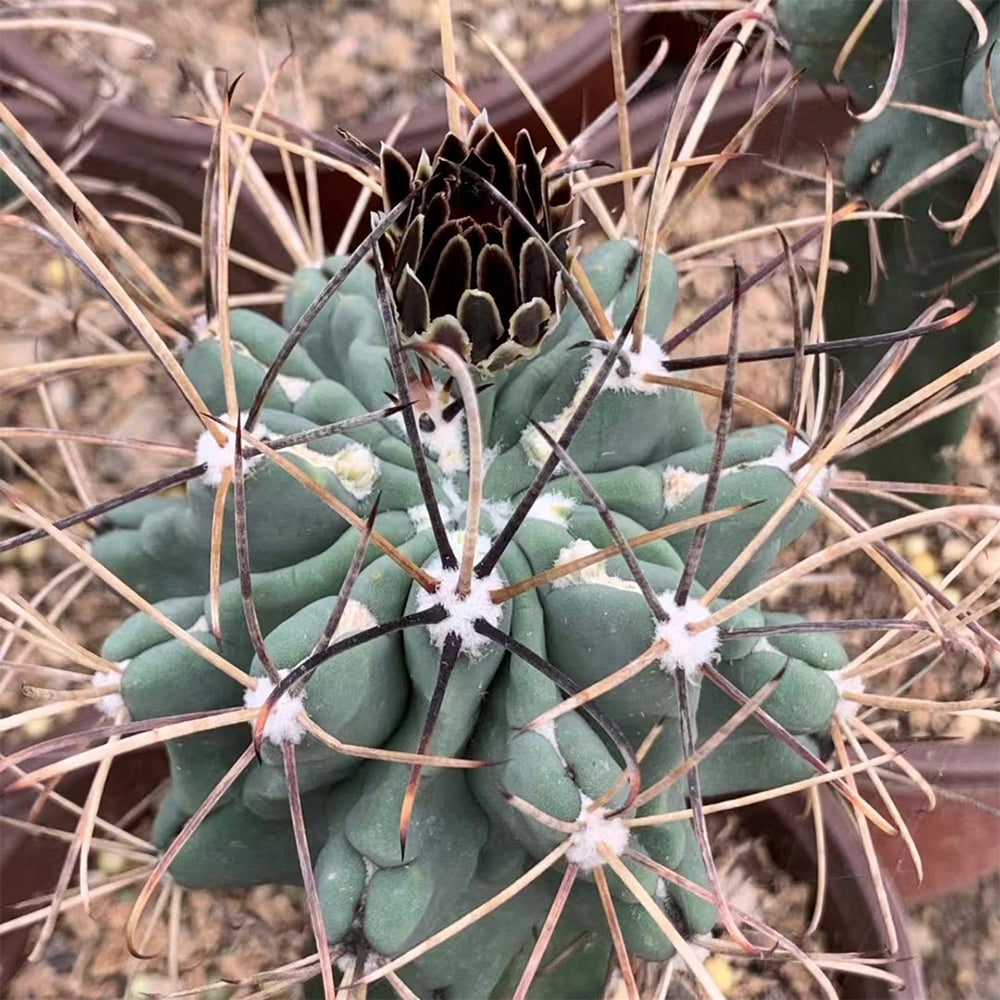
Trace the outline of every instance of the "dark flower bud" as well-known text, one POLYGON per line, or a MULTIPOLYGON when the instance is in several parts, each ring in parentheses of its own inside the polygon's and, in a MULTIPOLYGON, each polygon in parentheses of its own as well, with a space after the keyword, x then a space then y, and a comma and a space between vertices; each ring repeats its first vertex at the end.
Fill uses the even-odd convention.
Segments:
POLYGON ((565 264, 568 246, 568 230, 560 227, 571 203, 569 178, 547 179, 526 130, 518 133, 512 155, 489 124, 485 112, 474 120, 465 141, 449 132, 432 158, 423 152, 415 172, 396 150, 384 145, 380 154, 384 203, 388 211, 416 191, 408 213, 383 238, 382 249, 405 340, 429 341, 448 345, 483 373, 494 374, 536 353, 557 311, 557 273, 545 249, 546 244, 565 264), (497 201, 481 177, 512 202, 533 223, 534 231, 527 231, 497 201))

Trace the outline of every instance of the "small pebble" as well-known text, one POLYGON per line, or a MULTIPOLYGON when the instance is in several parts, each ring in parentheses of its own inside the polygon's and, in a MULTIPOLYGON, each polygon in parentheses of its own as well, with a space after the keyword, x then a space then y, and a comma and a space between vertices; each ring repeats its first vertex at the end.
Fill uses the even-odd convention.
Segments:
POLYGON ((47 259, 41 270, 42 279, 47 286, 56 290, 64 288, 69 280, 70 272, 66 261, 58 256, 47 259))
POLYGON ((46 736, 52 728, 53 722, 52 717, 42 717, 32 719, 19 728, 21 733, 29 742, 36 742, 46 736))
POLYGON ((976 560, 976 569, 984 577, 988 577, 1000 573, 1000 547, 996 546, 992 546, 984 550, 976 560))
POLYGON ((173 985, 167 976, 141 972, 131 978, 125 1000, 146 1000, 151 997, 159 996, 171 991, 173 985))
POLYGON ((913 554, 904 551, 904 552, 912 568, 921 575, 928 578, 939 574, 939 566, 936 558, 929 551, 921 551, 913 554))
POLYGON ((903 554, 912 561, 916 556, 930 552, 930 544, 928 539, 925 535, 915 533, 904 536, 901 540, 901 549, 903 554))
POLYGON ((98 852, 95 857, 95 866, 98 871, 107 876, 113 876, 121 873, 127 868, 128 863, 122 855, 112 850, 103 850, 98 852))
POLYGON ((952 536, 945 543, 942 549, 941 557, 943 562, 950 566, 954 566, 960 562, 970 550, 972 546, 968 540, 960 536, 952 536))
POLYGON ((27 568, 37 565, 44 555, 45 539, 40 538, 22 545, 5 554, 4 562, 8 558, 13 562, 27 568))
POLYGON ((704 965, 706 971, 724 995, 728 995, 734 983, 734 973, 731 963, 721 955, 713 955, 705 960, 704 965))

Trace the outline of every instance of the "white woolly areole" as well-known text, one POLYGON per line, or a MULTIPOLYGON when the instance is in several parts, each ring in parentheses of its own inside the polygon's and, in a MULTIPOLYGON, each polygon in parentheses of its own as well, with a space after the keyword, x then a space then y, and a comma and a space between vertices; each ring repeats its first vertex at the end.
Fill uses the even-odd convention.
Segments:
POLYGON ((276 378, 276 382, 279 387, 283 391, 290 402, 295 403, 304 395, 312 383, 309 379, 301 377, 279 374, 276 378))
MULTIPOLYGON (((202 476, 202 483, 211 486, 216 486, 221 482, 224 472, 234 467, 235 445, 235 432, 221 425, 217 425, 224 436, 224 442, 220 445, 207 429, 199 436, 196 447, 196 464, 207 464, 207 470, 202 476)), ((248 472, 264 458, 259 454, 245 459, 243 463, 244 471, 248 472)), ((254 436, 263 440, 271 434, 263 423, 257 422, 254 431, 254 436)), ((248 416, 247 412, 240 412, 239 420, 242 427, 248 416)))
POLYGON ((345 605, 343 612, 330 641, 331 642, 344 636, 373 627, 378 624, 378 620, 367 606, 351 597, 345 605))
MULTIPOLYGON (((453 401, 450 392, 445 391, 442 383, 435 380, 429 390, 419 382, 410 385, 410 392, 414 405, 414 412, 418 419, 418 431, 421 442, 446 476, 468 470, 468 457, 465 441, 465 414, 460 412, 447 421, 444 417, 444 411, 453 401), (426 432, 419 425, 422 416, 429 417, 434 427, 426 432)), ((395 414, 393 418, 401 428, 405 426, 402 414, 395 414)))
POLYGON ((542 737, 553 749, 562 765, 568 766, 568 763, 559 746, 556 734, 554 719, 550 719, 536 727, 533 731, 542 737))
MULTIPOLYGON (((494 626, 499 626, 504 608, 491 600, 490 592, 503 586, 503 580, 496 569, 483 579, 472 576, 469 593, 463 597, 456 592, 460 569, 441 569, 440 559, 434 559, 425 569, 440 581, 434 594, 421 590, 417 594, 416 605, 418 612, 434 606, 442 606, 448 615, 441 621, 427 626, 431 642, 441 650, 448 635, 454 633, 461 639, 461 651, 471 660, 479 658, 492 641, 474 630, 475 621, 482 619, 494 626)), ((455 553, 462 551, 462 532, 448 533, 455 553)), ((489 539, 482 535, 477 539, 476 559, 487 551, 489 539)))
POLYGON ((974 137, 982 144, 984 151, 990 154, 995 150, 1000 140, 1000 126, 990 118, 981 128, 974 129, 974 137))
POLYGON ((338 971, 345 975, 349 974, 368 975, 375 972, 385 963, 386 959, 379 953, 372 951, 367 951, 359 973, 358 966, 358 956, 353 952, 348 950, 341 953, 333 962, 338 971))
MULTIPOLYGON (((443 521, 449 532, 461 532, 464 537, 461 526, 467 521, 468 503, 466 497, 460 494, 453 479, 446 477, 439 484, 447 502, 439 505, 443 521)), ((513 512, 515 506, 507 499, 483 499, 481 506, 481 513, 496 525, 505 523, 513 512)), ((483 534, 476 546, 482 546, 487 539, 483 534)), ((424 508, 423 517, 429 522, 424 508)), ((485 553, 486 549, 482 547, 481 554, 485 553)))
POLYGON ((514 511, 515 507, 510 501, 503 499, 495 500, 484 500, 482 504, 482 511, 483 515, 489 518, 493 525, 503 525, 509 520, 514 511))
MULTIPOLYGON (((788 448, 782 440, 771 454, 759 459, 734 465, 721 470, 720 478, 756 466, 771 466, 783 472, 797 484, 806 476, 809 463, 792 473, 791 467, 808 449, 810 445, 797 437, 788 448)), ((662 473, 664 508, 668 512, 682 502, 707 480, 707 474, 690 471, 679 466, 667 466, 662 473)), ((807 488, 808 493, 818 497, 825 495, 829 480, 836 472, 836 466, 830 465, 818 473, 807 488)))
MULTIPOLYGON (((768 465, 779 469, 787 474, 798 484, 805 477, 810 463, 792 473, 790 466, 805 454, 811 446, 796 436, 789 448, 782 440, 771 455, 752 463, 748 465, 768 465)), ((836 471, 836 466, 830 465, 818 473, 812 480, 806 490, 814 496, 821 496, 825 494, 827 481, 836 471)))
MULTIPOLYGON (((305 734, 305 730, 296 717, 303 711, 304 694, 295 697, 287 693, 281 696, 270 712, 264 728, 264 737, 276 744, 289 743, 295 745, 299 743, 305 734)), ((255 691, 247 690, 244 695, 244 703, 247 708, 261 708, 276 686, 268 677, 258 677, 255 691)), ((279 671, 279 676, 283 677, 288 671, 279 671)))
MULTIPOLYGON (((530 425, 521 434, 521 445, 531 463, 537 467, 541 467, 548 458, 551 451, 551 447, 537 427, 530 425)), ((573 411, 572 403, 552 420, 540 423, 553 440, 558 440, 569 421, 573 411)))
POLYGON ((655 623, 654 639, 666 641, 670 648, 660 659, 660 666, 666 670, 673 670, 679 667, 689 678, 697 679, 702 665, 718 660, 720 640, 718 627, 714 626, 696 633, 690 631, 687 626, 710 618, 710 611, 696 600, 689 600, 682 606, 676 605, 674 592, 667 591, 656 596, 668 617, 668 621, 655 623))
POLYGON ((577 501, 556 491, 543 493, 537 498, 528 513, 528 517, 553 523, 565 527, 570 516, 577 505, 577 501))
MULTIPOLYGON (((103 695, 95 703, 95 708, 102 714, 111 719, 115 718, 124 705, 119 691, 103 695)), ((91 684, 93 688, 98 689, 113 686, 120 686, 121 674, 114 671, 96 672, 91 678, 91 684)), ((120 661, 116 664, 123 673, 131 661, 128 659, 120 661)))
MULTIPOLYGON (((460 524, 460 516, 468 504, 460 495, 453 481, 446 476, 440 483, 441 490, 444 494, 444 501, 438 496, 437 501, 438 509, 446 529, 453 530, 460 524)), ((429 529, 431 521, 426 504, 418 504, 407 509, 407 513, 414 527, 417 531, 429 529)))
MULTIPOLYGON (((641 592, 636 582, 609 575, 606 568, 606 560, 600 561, 570 573, 553 581, 551 586, 555 589, 584 584, 603 586, 636 593, 641 592)), ((554 568, 562 566, 598 551, 592 543, 585 539, 577 539, 560 551, 554 563, 554 568)))
MULTIPOLYGON (((631 350, 631 340, 627 341, 618 357, 628 363, 629 373, 623 377, 618 371, 618 362, 613 366, 602 391, 612 391, 638 393, 646 395, 657 395, 666 391, 667 386, 646 380, 643 376, 648 375, 663 376, 665 372, 663 365, 666 357, 657 341, 647 336, 643 336, 638 353, 631 350)), ((588 385, 603 361, 603 355, 596 354, 591 363, 586 381, 588 385)))
MULTIPOLYGON (((406 513, 415 531, 427 530, 430 526, 430 519, 426 504, 420 504, 407 508, 406 513)), ((444 516, 445 510, 442 506, 441 511, 444 516)))
POLYGON ((845 676, 846 668, 839 671, 832 672, 830 676, 834 682, 840 699, 835 713, 842 718, 852 718, 858 714, 859 710, 863 707, 861 703, 843 697, 845 693, 863 694, 866 690, 862 676, 845 676))
POLYGON ((207 632, 211 630, 206 616, 203 613, 186 631, 190 634, 197 632, 207 632))
MULTIPOLYGON (((437 502, 445 529, 451 531, 455 530, 466 521, 467 501, 459 496, 451 480, 444 479, 440 484, 450 503, 437 502)), ((490 519, 493 525, 502 525, 509 519, 514 509, 514 505, 506 499, 484 500, 481 507, 482 514, 490 519)), ((415 530, 421 531, 430 528, 430 518, 425 504, 420 504, 407 508, 406 512, 415 530)))
POLYGON ((667 512, 683 501, 691 494, 707 479, 706 475, 690 471, 678 466, 666 466, 662 474, 664 507, 667 512))
POLYGON ((322 453, 305 445, 298 445, 288 450, 315 467, 326 469, 334 474, 346 492, 357 499, 365 499, 370 495, 381 474, 381 463, 369 448, 359 443, 351 443, 331 455, 322 453))
POLYGON ((598 845, 602 844, 616 856, 620 856, 628 845, 629 830, 621 816, 611 816, 603 809, 589 810, 592 800, 581 793, 582 806, 578 821, 580 828, 570 836, 570 846, 565 855, 568 861, 579 866, 584 871, 589 871, 604 864, 604 859, 598 849, 598 845))
POLYGON ((442 472, 447 476, 468 469, 468 458, 465 447, 464 438, 465 419, 463 414, 458 414, 446 423, 442 417, 431 432, 420 431, 420 438, 426 448, 435 459, 442 472))
MULTIPOLYGON (((628 374, 623 376, 618 373, 618 364, 614 365, 602 388, 601 392, 619 392, 655 395, 665 392, 667 387, 645 380, 642 376, 649 374, 664 374, 662 363, 665 357, 656 341, 644 336, 638 352, 632 353, 629 344, 625 344, 620 357, 625 358, 629 366, 628 374)), ((604 354, 595 352, 585 368, 571 400, 554 418, 540 424, 552 439, 558 440, 593 383, 604 360, 604 354)), ((521 445, 530 461, 539 467, 548 459, 551 449, 544 437, 534 426, 529 425, 521 434, 521 445)))

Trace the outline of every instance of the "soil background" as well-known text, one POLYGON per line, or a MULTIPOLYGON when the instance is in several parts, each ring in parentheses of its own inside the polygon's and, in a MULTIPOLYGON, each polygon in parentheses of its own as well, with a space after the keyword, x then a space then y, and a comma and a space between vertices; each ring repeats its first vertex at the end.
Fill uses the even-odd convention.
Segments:
MULTIPOLYGON (((130 102, 160 113, 191 112, 196 106, 187 81, 203 67, 218 66, 247 74, 247 93, 257 93, 262 79, 254 52, 258 37, 272 67, 288 50, 290 37, 304 64, 304 97, 281 112, 313 129, 406 110, 418 98, 444 92, 432 70, 440 68, 436 0, 288 0, 126 1, 119 5, 121 23, 148 33, 157 43, 156 55, 138 59, 133 43, 89 37, 86 42, 52 33, 37 39, 53 59, 102 78, 106 99, 130 102)), ((993 874, 960 894, 911 909, 911 931, 924 963, 930 996, 937 999, 1000 1000, 1000 876, 993 874)), ((190 894, 189 948, 181 957, 186 970, 204 956, 213 956, 207 975, 236 975, 299 957, 308 943, 298 895, 261 888, 246 894, 190 894)), ((11 987, 10 998, 138 996, 165 988, 162 974, 124 963, 120 929, 131 904, 127 898, 102 902, 93 922, 76 911, 53 939, 42 963, 25 969, 11 987)), ((80 280, 28 237, 4 238, 1 269, 36 293, 14 293, 8 283, 0 319, 4 366, 66 352, 67 321, 86 297, 80 280)), ((192 420, 148 367, 51 384, 49 401, 60 422, 135 437, 174 441, 194 438, 192 420)), ((454 0, 455 22, 470 22, 493 39, 521 66, 577 28, 604 0, 454 0)), ((777 205, 783 218, 821 204, 821 192, 813 182, 779 176, 705 197, 676 233, 681 245, 772 219, 777 205)), ((987 484, 1000 496, 1000 399, 983 399, 956 459, 960 481, 987 484)), ((136 451, 84 463, 86 484, 100 498, 152 477, 159 471, 158 459, 136 451)), ((0 561, 0 582, 29 594, 67 564, 51 547, 30 546, 0 561)), ((783 290, 766 286, 747 299, 742 347, 773 343, 774 330, 788 326, 789 306, 783 290)), ((146 256, 184 301, 197 302, 200 289, 191 255, 163 241, 136 234, 146 256)), ((95 649, 124 611, 121 603, 96 586, 84 594, 86 612, 67 624, 81 642, 95 649)), ((730 968, 732 997, 809 997, 810 981, 767 985, 751 970, 730 968)), ((681 308, 692 316, 724 289, 729 277, 721 267, 688 271, 681 308)), ((498 69, 472 31, 458 28, 459 61, 467 82, 498 75, 498 69)), ((771 872, 759 849, 730 831, 735 876, 760 888, 771 872)), ((774 910, 787 916, 789 931, 808 920, 808 887, 792 883, 766 888, 774 910)), ((982 724, 973 719, 942 721, 911 717, 904 729, 888 736, 977 736, 982 724)), ((763 377, 738 389, 780 411, 787 404, 785 372, 759 368, 763 377)), ((44 422, 37 395, 28 393, 0 402, 0 420, 8 425, 44 422)), ((928 531, 920 543, 945 572, 964 554, 952 533, 928 531)), ((52 446, 39 446, 31 452, 59 492, 79 492, 52 446)), ((97 309, 86 316, 95 329, 80 328, 79 352, 92 351, 98 335, 124 341, 114 319, 97 309)), ((865 582, 833 574, 824 592, 810 596, 826 602, 846 601, 865 582)), ((964 675, 943 683, 934 675, 918 694, 939 698, 974 687, 964 675)), ((865 596, 865 612, 888 615, 892 598, 876 588, 865 596)), ((698 350, 709 350, 728 333, 723 322, 703 332, 698 350)), ((20 707, 20 692, 10 684, 0 688, 0 711, 20 707)), ((975 572, 986 576, 998 554, 995 550, 975 572)))

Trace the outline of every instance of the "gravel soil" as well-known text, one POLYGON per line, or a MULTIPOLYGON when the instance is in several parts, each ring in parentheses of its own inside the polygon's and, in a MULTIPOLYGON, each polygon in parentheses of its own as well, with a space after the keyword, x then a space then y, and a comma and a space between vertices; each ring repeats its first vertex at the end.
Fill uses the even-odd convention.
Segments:
MULTIPOLYGON (((129 0, 120 4, 121 22, 149 33, 158 44, 156 57, 137 60, 130 42, 91 40, 85 45, 54 33, 44 41, 51 55, 88 72, 111 64, 119 98, 159 112, 189 111, 195 107, 179 63, 248 72, 247 93, 256 92, 260 79, 254 48, 258 39, 272 67, 288 50, 289 32, 305 66, 305 97, 283 111, 310 126, 403 111, 421 96, 440 93, 437 0, 288 0, 207 0, 203 3, 129 0)), ((132 347, 114 317, 102 305, 77 312, 89 297, 80 279, 27 235, 4 236, 0 259, 5 284, 0 309, 0 366, 5 368, 49 357, 105 350, 95 332, 132 347), (82 315, 73 338, 66 333, 75 314, 82 315), (16 290, 10 282, 23 282, 34 294, 16 290)), ((187 893, 179 965, 189 988, 293 960, 307 948, 309 935, 299 893, 262 888, 239 894, 187 893)), ((152 364, 49 383, 45 400, 35 388, 0 399, 0 424, 45 424, 47 406, 62 425, 165 441, 192 441, 195 427, 152 364)), ((96 904, 92 921, 77 910, 67 917, 40 963, 25 967, 8 989, 9 999, 133 997, 166 990, 166 965, 160 958, 140 966, 124 954, 122 929, 132 902, 128 892, 96 904)), ((1000 877, 990 876, 961 894, 912 908, 911 933, 923 959, 932 999, 1000 1000, 1000 877)), ((31 501, 58 510, 52 490, 78 504, 80 495, 101 499, 177 466, 157 455, 81 447, 81 477, 74 483, 54 445, 16 446, 44 476, 48 487, 19 475, 18 486, 31 501)), ((454 0, 455 22, 469 21, 492 37, 519 65, 530 60, 580 24, 602 0, 454 0)), ((676 231, 679 246, 772 218, 776 205, 784 218, 822 203, 815 184, 779 177, 706 197, 676 231)), ((775 872, 764 845, 727 828, 724 867, 732 889, 792 934, 808 923, 810 889, 775 872)), ((1000 400, 982 400, 956 459, 958 481, 984 484, 1000 496, 1000 400)), ((890 615, 898 611, 896 596, 854 562, 809 589, 809 602, 852 606, 852 614, 890 615)), ((732 997, 801 1000, 816 995, 813 982, 791 967, 777 978, 750 964, 714 960, 713 974, 732 997)), ((68 564, 54 546, 36 544, 0 558, 0 586, 30 595, 68 564)), ((65 626, 76 640, 94 649, 127 611, 104 587, 90 586, 65 626)), ((789 324, 789 308, 783 287, 765 286, 747 297, 741 345, 750 348, 773 342, 774 331, 789 324)), ((197 302, 200 285, 192 256, 171 244, 137 235, 145 255, 185 301, 197 302)), ((969 541, 941 526, 899 543, 909 558, 924 553, 940 577, 965 554, 969 541)), ((986 728, 979 719, 910 714, 887 737, 976 737, 986 728)), ((730 281, 724 267, 693 270, 685 276, 680 318, 700 312, 730 281)), ((970 664, 948 673, 933 671, 910 692, 917 697, 966 697, 979 680, 970 664)), ((778 367, 737 386, 740 391, 781 411, 787 406, 787 374, 778 367)), ((495 63, 470 31, 459 30, 459 54, 467 81, 495 76, 495 63)), ((1000 549, 994 545, 958 581, 969 589, 995 571, 1000 549)), ((25 705, 17 684, 0 684, 0 712, 9 713, 25 705)), ((700 336, 699 351, 726 341, 725 320, 700 336)), ((668 996, 695 997, 692 986, 679 977, 668 996)), ((16 471, 7 452, 0 453, 0 473, 9 478, 16 471)), ((758 245, 744 250, 747 260, 759 260, 773 252, 758 245)), ((148 950, 163 951, 166 932, 157 930, 148 950)), ((98 868, 115 861, 97 854, 98 868)))

